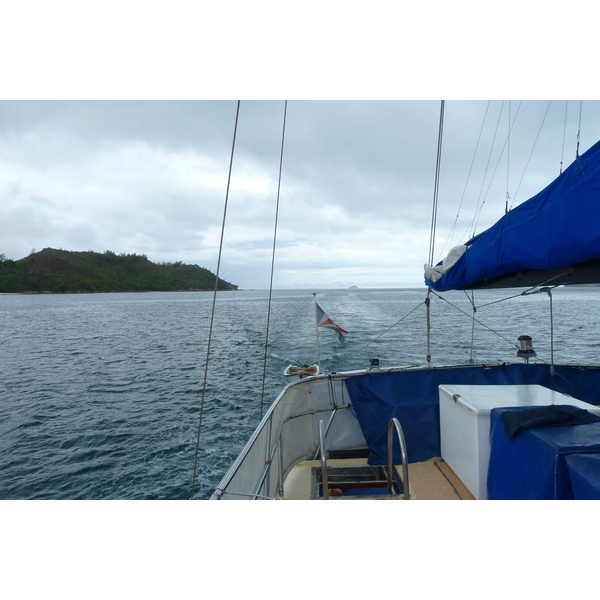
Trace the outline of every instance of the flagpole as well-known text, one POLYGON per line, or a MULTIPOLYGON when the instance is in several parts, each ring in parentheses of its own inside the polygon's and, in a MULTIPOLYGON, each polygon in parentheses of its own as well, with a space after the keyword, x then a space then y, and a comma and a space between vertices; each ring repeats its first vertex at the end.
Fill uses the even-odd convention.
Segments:
POLYGON ((313 293, 314 304, 315 318, 315 330, 316 336, 317 356, 317 360, 319 373, 321 373, 320 345, 319 342, 318 321, 317 308, 316 297, 316 293, 313 293))

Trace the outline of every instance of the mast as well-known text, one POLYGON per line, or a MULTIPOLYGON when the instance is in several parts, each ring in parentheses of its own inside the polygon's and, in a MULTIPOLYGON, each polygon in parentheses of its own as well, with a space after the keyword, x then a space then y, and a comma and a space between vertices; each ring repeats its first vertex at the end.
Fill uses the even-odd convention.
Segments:
MULTIPOLYGON (((436 165, 433 205, 432 214, 430 246, 429 251, 429 264, 434 266, 434 251, 437 214, 437 208, 439 188, 439 182, 441 158, 443 126, 444 117, 445 101, 442 99, 440 107, 440 116, 436 165)), ((430 301, 431 289, 429 286, 425 303, 427 315, 427 364, 431 365, 431 333, 430 310, 430 301)))
POLYGON ((319 342, 318 321, 317 308, 316 297, 316 293, 313 293, 314 304, 315 320, 316 348, 317 346, 317 361, 319 372, 321 372, 320 346, 319 342))

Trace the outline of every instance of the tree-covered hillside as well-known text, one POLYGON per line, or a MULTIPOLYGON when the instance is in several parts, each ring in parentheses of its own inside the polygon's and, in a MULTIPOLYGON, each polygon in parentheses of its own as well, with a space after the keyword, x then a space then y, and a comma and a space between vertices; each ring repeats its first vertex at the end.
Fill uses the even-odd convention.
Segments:
MULTIPOLYGON (((215 275, 205 268, 194 265, 187 265, 180 262, 154 264, 145 255, 129 254, 117 254, 109 250, 103 253, 90 251, 84 252, 76 252, 47 248, 17 261, 7 259, 0 253, 0 292, 28 292, 33 293, 52 292, 56 293, 85 292, 172 291, 197 290, 215 290, 215 275)), ((237 286, 219 279, 218 290, 236 290, 237 286)))

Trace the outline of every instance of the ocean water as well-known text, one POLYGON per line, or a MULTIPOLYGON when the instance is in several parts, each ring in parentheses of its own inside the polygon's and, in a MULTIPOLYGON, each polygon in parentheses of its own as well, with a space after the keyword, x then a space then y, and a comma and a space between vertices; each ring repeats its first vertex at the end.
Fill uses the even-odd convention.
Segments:
MULTIPOLYGON (((0 295, 0 499, 185 499, 190 497, 198 432, 213 293, 79 294, 76 295, 0 295)), ((260 417, 286 383, 282 371, 291 361, 310 362, 317 360, 313 296, 306 290, 273 292, 265 366, 268 291, 219 292, 217 300, 202 421, 195 499, 207 499, 258 424, 260 417)), ((350 333, 342 345, 329 330, 320 333, 320 358, 326 372, 368 367, 370 358, 379 358, 381 367, 426 364, 426 290, 320 290, 316 299, 328 315, 350 333)), ((551 362, 549 297, 545 293, 495 302, 513 293, 504 290, 475 293, 477 323, 473 331, 471 299, 463 292, 448 292, 432 299, 432 365, 515 362, 517 337, 530 334, 539 360, 551 362)), ((598 363, 600 344, 600 288, 582 287, 575 289, 560 288, 553 291, 554 359, 557 363, 598 363)))

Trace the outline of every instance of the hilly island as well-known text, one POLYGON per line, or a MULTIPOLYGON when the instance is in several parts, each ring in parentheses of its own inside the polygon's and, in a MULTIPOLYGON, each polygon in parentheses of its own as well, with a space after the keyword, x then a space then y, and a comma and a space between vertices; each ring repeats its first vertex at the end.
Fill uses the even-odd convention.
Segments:
MULTIPOLYGON (((0 293, 79 293, 169 291, 194 291, 215 290, 216 276, 207 269, 196 265, 184 264, 180 262, 170 263, 152 263, 145 255, 131 254, 117 254, 109 250, 102 253, 92 251, 78 252, 46 248, 39 252, 32 252, 29 256, 19 260, 10 260, 0 253, 0 293)), ((217 290, 235 290, 239 287, 219 278, 217 290)))

